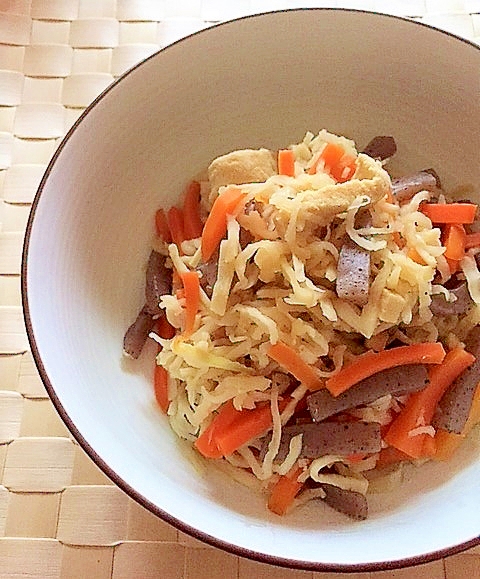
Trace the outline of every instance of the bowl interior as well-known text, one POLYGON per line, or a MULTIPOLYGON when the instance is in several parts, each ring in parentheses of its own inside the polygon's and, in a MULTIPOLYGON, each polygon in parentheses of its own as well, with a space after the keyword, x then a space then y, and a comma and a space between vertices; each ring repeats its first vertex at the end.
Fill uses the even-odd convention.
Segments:
POLYGON ((151 383, 154 351, 147 351, 136 364, 124 361, 121 353, 122 335, 142 304, 143 272, 153 235, 152 219, 156 208, 172 206, 188 180, 218 155, 241 147, 283 147, 302 138, 306 130, 326 129, 354 138, 360 147, 376 134, 394 134, 399 151, 392 167, 398 173, 434 166, 447 186, 480 183, 479 49, 445 33, 405 20, 371 13, 323 9, 280 12, 246 18, 208 29, 165 49, 130 72, 97 101, 62 144, 42 184, 29 224, 24 265, 24 290, 28 330, 37 364, 59 410, 90 453, 119 485, 170 522, 215 544, 267 561, 314 569, 374 568, 426 559, 475 540, 480 532, 478 447, 467 445, 451 464, 429 465, 414 472, 397 492, 371 497, 371 517, 363 523, 352 522, 314 503, 283 519, 267 513, 262 499, 201 462, 172 434, 166 420, 154 406, 151 383))

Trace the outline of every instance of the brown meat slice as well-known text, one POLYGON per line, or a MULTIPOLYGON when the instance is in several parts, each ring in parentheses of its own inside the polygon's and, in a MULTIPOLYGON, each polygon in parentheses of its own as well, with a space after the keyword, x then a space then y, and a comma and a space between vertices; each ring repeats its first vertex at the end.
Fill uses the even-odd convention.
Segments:
POLYGON ((159 303, 161 296, 171 293, 172 283, 172 270, 166 267, 166 257, 158 252, 152 251, 149 257, 146 272, 145 297, 145 308, 147 312, 154 316, 160 315, 162 312, 159 303))
POLYGON ((333 485, 327 484, 321 484, 322 487, 325 493, 325 502, 332 508, 357 520, 365 520, 368 515, 368 505, 366 497, 361 493, 354 491, 342 489, 333 485))
POLYGON ((466 282, 463 282, 456 288, 449 291, 456 296, 455 302, 448 302, 443 294, 437 294, 433 296, 430 306, 431 312, 435 315, 443 316, 448 315, 457 315, 465 313, 472 303, 466 282))
POLYGON ((154 318, 144 307, 139 313, 135 321, 127 330, 124 336, 123 345, 124 353, 137 360, 141 352, 150 332, 152 329, 155 322, 154 318))
POLYGON ((339 298, 347 300, 360 306, 364 306, 368 301, 368 295, 370 283, 370 277, 371 259, 370 252, 360 247, 356 243, 349 239, 343 245, 340 251, 337 269, 336 291, 339 298))
POLYGON ((435 192, 438 186, 436 173, 431 169, 427 169, 411 175, 398 178, 392 181, 392 192, 399 203, 402 203, 410 200, 417 193, 425 190, 435 192))
MULTIPOLYGON (((313 459, 329 454, 344 456, 361 453, 369 454, 380 451, 381 445, 380 425, 376 423, 356 422, 323 422, 318 424, 310 423, 287 426, 283 428, 280 446, 276 461, 283 461, 288 454, 290 441, 295 435, 302 434, 302 449, 300 457, 313 459)), ((265 452, 269 440, 266 440, 262 451, 265 452)))
POLYGON ((411 364, 392 368, 381 371, 361 381, 340 395, 335 397, 326 389, 316 391, 307 397, 307 403, 313 422, 320 422, 337 413, 370 403, 387 394, 401 395, 422 390, 428 383, 428 373, 424 365, 418 364, 411 364))
POLYGON ((475 392, 480 380, 480 327, 476 326, 470 333, 466 341, 466 349, 476 357, 475 362, 468 368, 452 383, 443 396, 438 404, 433 422, 434 427, 443 429, 453 433, 461 434, 467 421, 475 392))
POLYGON ((382 160, 388 159, 396 153, 397 149, 395 139, 391 136, 376 136, 367 144, 363 151, 366 154, 375 159, 382 160))
POLYGON ((164 311, 159 306, 160 296, 171 293, 172 281, 172 271, 165 266, 166 257, 156 251, 152 251, 147 264, 145 288, 145 304, 140 311, 132 325, 128 328, 124 336, 123 345, 123 349, 125 353, 133 358, 138 358, 148 337, 148 336, 154 325, 155 319, 164 315, 164 311))

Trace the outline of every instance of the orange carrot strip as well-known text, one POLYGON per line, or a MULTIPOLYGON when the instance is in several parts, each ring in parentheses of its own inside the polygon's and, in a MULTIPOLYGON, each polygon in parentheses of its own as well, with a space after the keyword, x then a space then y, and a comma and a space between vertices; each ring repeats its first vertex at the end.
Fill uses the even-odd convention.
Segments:
POLYGON ((321 159, 324 161, 325 165, 329 167, 333 167, 339 164, 341 160, 345 153, 344 149, 339 145, 335 143, 327 143, 320 155, 321 159))
MULTIPOLYGON (((209 458, 218 458, 229 455, 252 439, 257 437, 270 429, 273 424, 270 404, 262 404, 253 409, 236 410, 230 400, 222 406, 209 426, 195 442, 195 446, 202 455, 209 458)), ((283 411, 290 399, 279 400, 279 412, 283 411)))
POLYGON ((307 172, 309 173, 307 174, 314 175, 317 171, 317 169, 321 159, 318 157, 316 161, 310 166, 307 172))
POLYGON ((459 261, 463 258, 465 254, 466 232, 464 226, 461 224, 450 224, 445 227, 444 241, 443 243, 446 249, 444 255, 449 260, 459 261))
POLYGON ((470 203, 450 203, 446 204, 428 203, 424 203, 420 206, 420 210, 434 223, 457 224, 469 224, 474 222, 478 205, 470 203))
POLYGON ((180 272, 180 276, 183 284, 185 301, 185 311, 186 315, 185 324, 184 335, 188 337, 194 329, 196 316, 197 315, 200 303, 200 285, 198 273, 195 271, 180 272))
POLYGON ((288 509, 301 489, 304 483, 298 481, 298 476, 303 472, 301 468, 295 465, 287 474, 280 477, 270 493, 267 505, 269 510, 274 513, 281 516, 285 515, 288 509))
POLYGON ((450 272, 451 276, 452 275, 458 271, 460 270, 460 261, 456 260, 453 260, 446 258, 446 260, 448 264, 450 272))
POLYGON ((168 395, 168 385, 169 379, 167 370, 162 366, 156 364, 154 370, 154 390, 155 398, 157 402, 160 407, 165 413, 168 411, 169 403, 170 403, 168 395))
POLYGON ((223 191, 215 200, 202 231, 201 247, 203 260, 206 262, 211 258, 221 241, 225 236, 227 228, 227 220, 229 215, 236 215, 242 206, 246 198, 244 193, 239 189, 235 187, 230 187, 223 191))
POLYGON ((216 415, 210 424, 196 440, 194 445, 203 456, 209 458, 222 458, 222 453, 218 447, 216 439, 217 434, 227 430, 232 423, 239 417, 240 412, 235 409, 231 400, 229 400, 219 409, 216 415))
POLYGON ((196 181, 192 181, 188 186, 185 193, 183 208, 184 223, 185 239, 195 239, 201 236, 203 228, 202 221, 200 215, 200 183, 196 181))
POLYGON ((465 249, 475 248, 480 246, 480 232, 474 232, 476 233, 471 233, 466 235, 465 244, 465 249))
POLYGON ((343 183, 351 179, 356 169, 355 158, 351 157, 344 157, 342 162, 330 168, 330 173, 333 178, 339 183, 343 183))
POLYGON ((172 239, 166 215, 164 209, 161 208, 156 211, 155 216, 155 227, 157 236, 161 238, 165 243, 171 243, 172 239))
POLYGON ((464 257, 465 253, 466 232, 464 226, 461 224, 445 224, 443 234, 443 244, 446 249, 444 255, 448 264, 450 272, 452 275, 460 270, 460 260, 464 257))
POLYGON ((173 207, 169 209, 167 215, 167 219, 173 242, 180 248, 182 243, 185 239, 183 212, 183 211, 177 207, 173 207))
POLYGON ((331 175, 337 182, 342 183, 351 179, 356 169, 355 159, 354 157, 346 156, 343 147, 335 143, 327 143, 314 164, 309 168, 308 173, 313 174, 317 173, 318 165, 322 162, 331 175))
POLYGON ((311 390, 317 390, 323 387, 323 382, 318 375, 315 368, 306 363, 295 349, 282 342, 278 342, 268 348, 267 354, 302 383, 306 385, 311 390))
POLYGON ((475 357, 462 348, 455 348, 447 353, 442 363, 431 368, 429 372, 429 384, 422 390, 410 395, 405 406, 391 424, 384 438, 387 443, 415 459, 424 456, 425 437, 430 436, 425 433, 411 436, 410 432, 419 426, 430 425, 437 405, 442 396, 451 383, 467 368, 475 361, 475 357))
POLYGON ((317 172, 318 166, 322 161, 326 168, 330 169, 340 163, 340 161, 344 155, 344 150, 341 146, 334 143, 327 143, 317 159, 311 166, 308 171, 309 174, 314 174, 317 172))
POLYGON ((293 177, 295 175, 295 171, 294 164, 295 158, 293 150, 289 149, 278 150, 278 172, 280 175, 284 175, 293 177))
POLYGON ((433 343, 427 342, 388 349, 379 352, 369 351, 358 356, 353 362, 342 369, 326 381, 325 385, 334 396, 337 396, 355 384, 366 378, 383 370, 394 367, 409 364, 440 364, 443 360, 445 356, 445 351, 441 343, 433 343))
POLYGON ((447 431, 443 429, 438 429, 435 435, 436 449, 436 453, 433 459, 442 461, 447 460, 451 457, 475 425, 476 426, 480 421, 480 384, 476 389, 467 421, 461 434, 447 431))
MULTIPOLYGON (((216 443, 223 456, 228 456, 252 439, 256 438, 269 430, 273 426, 273 421, 270 404, 259 405, 253 409, 245 409, 239 412, 238 418, 232 423, 226 431, 216 433, 216 443)), ((283 411, 289 399, 282 399, 278 404, 280 412, 283 411)))
POLYGON ((392 231, 392 238, 394 242, 398 247, 402 249, 405 245, 405 243, 403 239, 398 231, 394 231, 393 233, 392 231))

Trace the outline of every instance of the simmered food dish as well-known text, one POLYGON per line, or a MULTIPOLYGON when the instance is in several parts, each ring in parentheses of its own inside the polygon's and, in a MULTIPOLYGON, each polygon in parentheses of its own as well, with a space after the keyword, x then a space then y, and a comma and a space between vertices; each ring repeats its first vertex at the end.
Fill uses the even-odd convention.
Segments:
POLYGON ((480 250, 480 233, 476 232, 477 206, 469 201, 453 202, 443 190, 437 174, 431 169, 393 180, 385 168, 397 149, 393 137, 376 137, 359 153, 353 141, 322 130, 317 136, 308 132, 302 142, 276 152, 265 149, 233 151, 212 161, 206 174, 187 186, 182 206, 156 212, 157 239, 148 263, 145 305, 125 335, 124 351, 137 358, 148 335, 160 344, 155 369, 155 395, 178 436, 189 441, 204 458, 216 462, 238 479, 265 493, 269 510, 281 515, 300 503, 316 498, 356 519, 367 517, 369 481, 392 464, 447 459, 480 417, 479 369, 480 361, 480 274, 476 257, 480 250))

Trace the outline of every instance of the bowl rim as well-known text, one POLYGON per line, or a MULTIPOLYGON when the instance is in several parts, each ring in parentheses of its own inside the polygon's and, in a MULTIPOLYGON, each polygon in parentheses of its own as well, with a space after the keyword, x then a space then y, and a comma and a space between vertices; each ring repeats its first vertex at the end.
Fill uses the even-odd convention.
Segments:
POLYGON ((345 573, 374 572, 401 569, 428 563, 463 552, 480 544, 480 536, 453 546, 414 556, 391 561, 381 561, 366 563, 343 564, 307 561, 280 557, 263 553, 238 546, 210 535, 181 521, 153 503, 140 492, 131 486, 106 463, 84 437, 65 409, 45 369, 33 330, 28 293, 28 261, 33 225, 44 187, 62 151, 80 123, 95 107, 101 101, 129 75, 147 62, 176 45, 187 42, 191 37, 206 33, 212 29, 229 25, 236 22, 262 18, 283 13, 298 12, 339 12, 359 14, 408 22, 413 26, 420 26, 462 42, 480 51, 480 45, 447 30, 404 16, 363 9, 324 7, 299 7, 258 12, 215 23, 181 38, 156 51, 140 61, 119 76, 89 104, 62 138, 47 166, 34 197, 25 230, 21 260, 21 288, 22 310, 26 328, 27 336, 34 362, 50 399, 59 415, 76 441, 89 457, 112 482, 130 497, 153 514, 179 530, 202 542, 232 554, 258 562, 285 568, 319 572, 334 572, 345 573))

